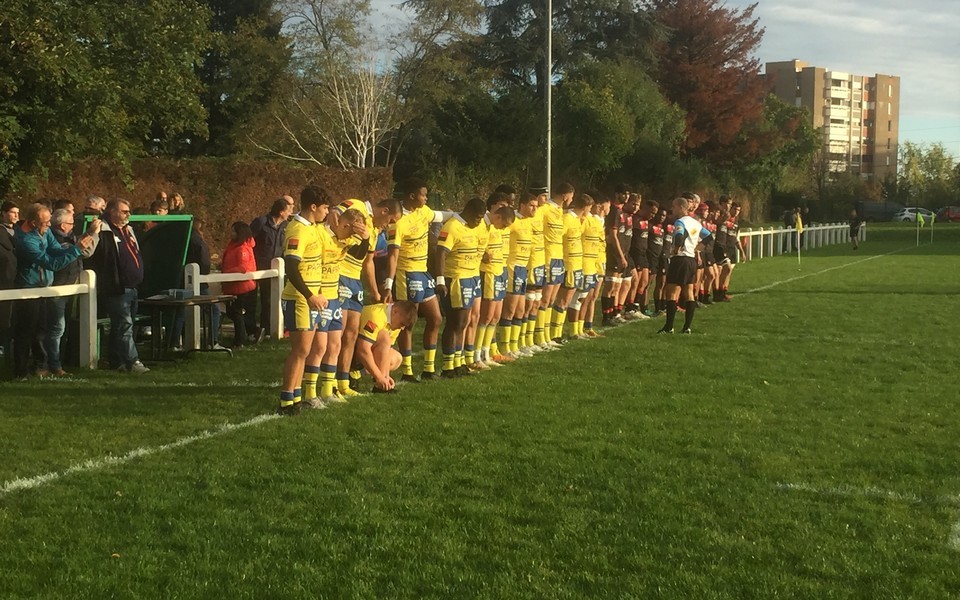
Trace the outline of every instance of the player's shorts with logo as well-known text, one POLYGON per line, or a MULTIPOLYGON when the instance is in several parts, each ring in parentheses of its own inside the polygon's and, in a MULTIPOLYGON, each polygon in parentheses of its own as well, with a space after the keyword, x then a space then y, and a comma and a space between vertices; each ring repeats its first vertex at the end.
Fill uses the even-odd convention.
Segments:
POLYGON ((342 309, 346 311, 357 312, 362 312, 363 304, 363 286, 361 280, 348 277, 341 276, 339 282, 339 295, 342 309))
POLYGON ((566 288, 580 290, 582 287, 584 282, 582 270, 578 269, 576 270, 567 270, 564 274, 562 286, 566 288))
POLYGON ((563 283, 564 279, 565 269, 564 261, 561 257, 560 259, 549 259, 549 268, 546 279, 546 285, 557 285, 563 283))
POLYGON ((318 329, 321 317, 321 312, 308 304, 305 298, 300 297, 294 300, 282 299, 281 304, 285 331, 314 331, 318 329))
POLYGON ((485 272, 481 273, 482 281, 482 298, 485 300, 498 301, 503 300, 506 294, 506 267, 502 273, 496 274, 485 272))
POLYGON ((528 273, 526 266, 507 267, 507 293, 514 295, 522 295, 526 294, 528 273))
POLYGON ((599 282, 599 276, 596 274, 591 274, 583 276, 583 283, 581 291, 588 292, 594 289, 598 286, 599 282))
POLYGON ((544 286, 546 282, 546 267, 543 265, 536 265, 533 269, 528 271, 527 280, 527 285, 536 288, 540 288, 544 286))
POLYGON ((476 298, 480 297, 481 292, 480 287, 480 278, 475 276, 474 277, 450 279, 447 283, 448 289, 448 293, 444 299, 445 308, 452 309, 470 309, 476 298))
POLYGON ((619 255, 608 252, 606 263, 606 273, 612 276, 617 276, 631 272, 637 267, 632 257, 629 252, 625 256, 627 264, 621 269, 619 255))
POLYGON ((636 269, 641 270, 650 268, 647 260, 646 251, 630 251, 630 259, 634 264, 636 269))
POLYGON ((666 283, 668 284, 681 286, 693 284, 696 280, 697 264, 696 258, 678 255, 671 258, 666 278, 666 283))
POLYGON ((321 311, 318 326, 318 331, 323 332, 335 332, 343 330, 342 306, 339 299, 329 302, 327 307, 321 311))
POLYGON ((716 264, 723 265, 730 264, 731 260, 727 254, 726 248, 721 244, 714 244, 714 256, 716 264))
POLYGON ((394 298, 398 300, 405 300, 420 303, 430 299, 435 296, 435 282, 432 276, 426 272, 405 272, 397 270, 394 284, 394 298))

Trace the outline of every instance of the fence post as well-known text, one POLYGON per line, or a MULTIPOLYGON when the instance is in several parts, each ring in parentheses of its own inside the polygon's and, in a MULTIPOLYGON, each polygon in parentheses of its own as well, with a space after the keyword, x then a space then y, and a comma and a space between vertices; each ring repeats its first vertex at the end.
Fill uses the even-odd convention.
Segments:
MULTIPOLYGON (((200 322, 200 307, 188 307, 184 312, 184 349, 191 349, 195 350, 200 348, 200 335, 201 331, 200 322)), ((193 292, 194 295, 200 295, 200 272, 198 263, 188 263, 184 269, 184 275, 185 287, 193 292)))
POLYGON ((769 230, 770 232, 767 238, 767 256, 771 257, 775 256, 774 246, 777 238, 776 231, 774 227, 770 227, 769 230))
POLYGON ((274 258, 271 262, 270 268, 277 270, 278 274, 275 281, 271 286, 270 302, 270 306, 266 307, 261 307, 261 310, 269 310, 273 311, 273 317, 270 321, 274 329, 270 333, 272 339, 277 340, 282 339, 282 332, 284 331, 283 316, 281 306, 281 296, 285 281, 285 268, 283 258, 274 258))
POLYGON ((91 270, 84 270, 80 277, 80 283, 87 286, 87 292, 78 297, 79 321, 79 362, 82 367, 96 370, 98 361, 98 335, 97 318, 98 308, 97 304, 96 273, 91 270))
POLYGON ((859 231, 859 240, 862 241, 866 241, 867 223, 865 220, 861 225, 859 231))

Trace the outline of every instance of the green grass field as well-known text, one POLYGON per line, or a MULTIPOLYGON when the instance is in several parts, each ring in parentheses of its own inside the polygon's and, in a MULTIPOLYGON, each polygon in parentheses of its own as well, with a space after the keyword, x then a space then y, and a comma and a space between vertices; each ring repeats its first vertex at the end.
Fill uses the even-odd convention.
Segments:
POLYGON ((960 228, 938 225, 936 242, 916 248, 912 228, 871 225, 869 241, 856 252, 842 245, 805 253, 800 271, 794 258, 778 257, 741 265, 734 276, 734 301, 698 311, 694 336, 654 336, 659 322, 644 321, 609 330, 605 339, 572 342, 563 349, 461 380, 402 387, 395 397, 372 396, 294 419, 255 418, 273 411, 284 345, 266 344, 229 357, 204 355, 136 377, 104 372, 82 373, 70 381, 37 380, 0 385, 0 598, 846 598, 948 598, 960 596, 960 453, 957 405, 960 228))

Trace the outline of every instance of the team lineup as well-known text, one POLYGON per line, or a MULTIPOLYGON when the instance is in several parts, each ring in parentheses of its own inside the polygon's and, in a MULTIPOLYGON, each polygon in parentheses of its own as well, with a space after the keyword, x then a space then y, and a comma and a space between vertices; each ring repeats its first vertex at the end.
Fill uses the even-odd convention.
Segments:
POLYGON ((285 231, 284 252, 287 280, 281 296, 283 316, 292 347, 284 363, 279 413, 297 415, 305 408, 323 408, 361 394, 355 388, 365 372, 373 379, 373 393, 391 393, 397 385, 391 373, 400 370, 400 381, 417 384, 440 378, 456 378, 561 347, 567 340, 603 337, 593 326, 599 295, 603 326, 666 315, 660 334, 672 334, 678 311, 683 313, 682 333, 690 333, 697 306, 730 299, 727 291, 732 271, 743 249, 738 235, 740 207, 723 196, 718 203, 702 202, 696 194, 686 192, 665 207, 619 186, 613 196, 592 191, 579 193, 568 183, 559 184, 550 197, 545 188, 532 189, 519 196, 511 186, 501 185, 487 199, 471 198, 459 212, 434 210, 427 205, 427 183, 413 178, 400 185, 401 198, 372 203, 352 198, 337 204, 324 189, 310 185, 301 192, 300 213, 293 216, 285 231), (413 329, 420 316, 424 319, 422 372, 418 378, 413 371, 413 329))

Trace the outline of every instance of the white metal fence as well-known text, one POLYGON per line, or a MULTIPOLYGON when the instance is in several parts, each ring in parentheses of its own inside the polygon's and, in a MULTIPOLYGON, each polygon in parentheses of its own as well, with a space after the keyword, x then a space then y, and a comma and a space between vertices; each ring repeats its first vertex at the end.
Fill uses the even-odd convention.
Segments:
MULTIPOLYGON (((196 295, 200 295, 200 284, 221 284, 225 282, 233 282, 253 280, 265 280, 272 279, 276 280, 270 291, 269 307, 261 307, 261 310, 271 310, 273 314, 270 320, 271 326, 270 336, 274 339, 280 339, 280 335, 283 330, 283 320, 280 297, 284 282, 285 273, 283 260, 279 258, 274 258, 271 263, 271 268, 247 273, 212 273, 205 275, 200 274, 198 264, 192 263, 185 265, 184 276, 185 287, 191 290, 196 295)), ((196 349, 200 347, 200 307, 194 307, 186 312, 184 342, 187 348, 196 349)))
POLYGON ((63 285, 38 288, 31 288, 8 290, 0 290, 0 301, 11 301, 59 297, 77 296, 79 313, 79 356, 80 366, 93 369, 97 368, 98 356, 97 312, 96 274, 91 270, 86 270, 81 273, 80 283, 71 285, 63 285))
MULTIPOLYGON (((744 242, 744 247, 748 260, 792 253, 796 251, 798 239, 796 228, 770 227, 769 228, 749 229, 741 230, 739 236, 744 242)), ((830 223, 805 225, 800 236, 802 243, 801 251, 809 250, 826 246, 846 243, 849 239, 849 223, 830 223)), ((859 234, 861 242, 866 239, 867 228, 866 223, 861 223, 859 234)))

